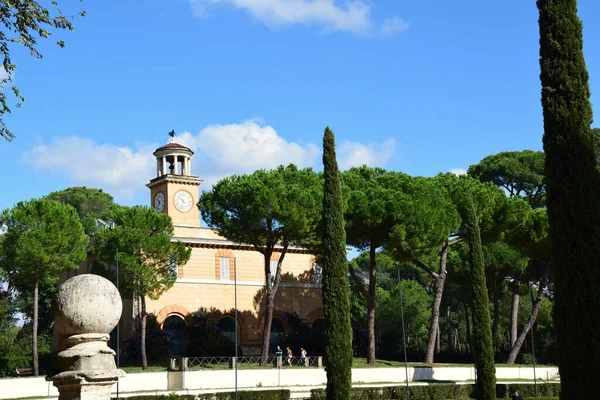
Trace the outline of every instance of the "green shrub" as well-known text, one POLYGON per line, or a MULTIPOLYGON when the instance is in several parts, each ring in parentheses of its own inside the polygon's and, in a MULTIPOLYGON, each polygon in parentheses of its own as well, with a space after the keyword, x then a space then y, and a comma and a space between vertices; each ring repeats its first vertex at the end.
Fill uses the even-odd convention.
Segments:
MULTIPOLYGON (((497 397, 509 399, 514 392, 515 391, 519 391, 522 396, 527 399, 535 397, 535 386, 532 384, 497 384, 497 397)), ((560 383, 542 383, 537 385, 538 397, 559 397, 560 391, 560 383)))
MULTIPOLYGON (((447 400, 470 399, 475 398, 475 387, 471 384, 463 384, 441 385, 434 385, 409 386, 410 395, 411 400, 447 400)), ((538 397, 535 397, 535 390, 533 384, 497 384, 496 389, 496 395, 498 399, 510 399, 512 393, 517 389, 525 399, 532 400, 558 400, 558 396, 560 391, 560 384, 556 383, 544 383, 538 385, 538 397)), ((406 400, 406 386, 397 386, 395 387, 373 388, 353 388, 351 394, 351 400, 406 400)), ((326 398, 324 389, 312 389, 310 400, 323 400, 326 398)))
MULTIPOLYGON (((221 329, 217 326, 211 324, 208 315, 201 315, 197 314, 192 317, 192 322, 186 330, 187 342, 186 354, 190 357, 208 357, 231 356, 235 356, 235 343, 228 338, 222 335, 221 329)), ((238 356, 242 356, 241 345, 238 349, 238 356)))
POLYGON ((32 356, 11 355, 7 355, 0 358, 0 377, 16 376, 15 369, 20 368, 32 368, 32 356))

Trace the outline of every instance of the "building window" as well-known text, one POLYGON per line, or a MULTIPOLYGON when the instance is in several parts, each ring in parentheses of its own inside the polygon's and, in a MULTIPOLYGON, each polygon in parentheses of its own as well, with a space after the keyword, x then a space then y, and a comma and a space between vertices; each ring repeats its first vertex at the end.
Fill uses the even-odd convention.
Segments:
POLYGON ((220 279, 223 280, 230 280, 230 259, 226 257, 221 257, 220 260, 220 279))
POLYGON ((322 267, 320 264, 314 263, 313 264, 313 282, 314 284, 321 285, 322 281, 322 267))
POLYGON ((221 331, 221 334, 233 342, 235 342, 235 322, 232 318, 228 317, 223 317, 218 321, 217 326, 221 331))
POLYGON ((167 335, 169 346, 169 356, 183 356, 186 354, 185 335, 186 324, 183 318, 179 315, 174 314, 168 317, 164 322, 162 328, 167 335))
POLYGON ((269 345, 269 353, 275 353, 278 345, 283 347, 283 343, 285 335, 284 323, 278 318, 273 318, 271 326, 269 345))
POLYGON ((177 278, 179 275, 178 267, 178 262, 176 258, 174 257, 169 257, 168 265, 169 271, 169 273, 176 276, 177 278))

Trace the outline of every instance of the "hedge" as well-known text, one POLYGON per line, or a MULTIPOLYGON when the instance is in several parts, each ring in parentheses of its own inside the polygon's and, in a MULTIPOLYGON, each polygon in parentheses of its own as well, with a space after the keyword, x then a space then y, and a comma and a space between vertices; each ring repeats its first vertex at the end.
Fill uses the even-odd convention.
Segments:
MULTIPOLYGON (((470 384, 442 385, 409 386, 411 400, 439 400, 470 399, 475 398, 475 385, 470 384)), ((512 393, 517 389, 525 399, 534 399, 541 400, 558 399, 560 388, 560 384, 556 383, 537 384, 539 397, 535 397, 535 389, 533 384, 496 384, 496 397, 499 399, 510 399, 512 393)), ((406 386, 367 388, 353 388, 351 395, 351 400, 406 400, 406 386)), ((322 400, 326 398, 324 389, 312 389, 310 400, 322 400)))
POLYGON ((0 377, 16 376, 15 369, 20 368, 32 368, 32 356, 7 355, 8 356, 0 357, 0 377))
MULTIPOLYGON (((156 395, 134 396, 126 398, 129 400, 235 400, 235 392, 222 392, 220 393, 209 393, 193 395, 178 395, 174 394, 164 395, 156 395)), ((255 391, 238 391, 238 400, 290 400, 290 390, 257 390, 255 391)))

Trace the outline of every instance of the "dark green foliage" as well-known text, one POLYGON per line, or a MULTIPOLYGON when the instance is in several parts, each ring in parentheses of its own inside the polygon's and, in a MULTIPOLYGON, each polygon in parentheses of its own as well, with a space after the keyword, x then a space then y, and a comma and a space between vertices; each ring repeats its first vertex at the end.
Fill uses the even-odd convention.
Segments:
MULTIPOLYGON (((166 332, 162 331, 156 322, 155 315, 149 314, 147 318, 146 335, 145 339, 146 343, 147 359, 153 361, 160 361, 168 362, 169 346, 168 337, 166 332)), ((123 340, 123 355, 121 360, 134 366, 136 361, 140 359, 141 355, 141 333, 138 329, 133 335, 123 340)))
MULTIPOLYGON (((51 2, 52 6, 47 8, 44 2, 32 0, 21 0, 17 1, 0 1, 0 14, 2 18, 2 28, 0 32, 0 55, 3 59, 3 68, 6 73, 6 77, 0 79, 0 85, 2 89, 0 93, 0 136, 10 142, 15 136, 3 123, 3 115, 12 112, 7 103, 7 88, 13 76, 17 66, 12 62, 9 46, 16 45, 23 46, 33 56, 37 58, 43 58, 37 47, 39 39, 48 39, 53 30, 74 30, 71 21, 74 15, 84 16, 85 12, 81 10, 69 10, 64 15, 56 0, 51 2)), ((11 90, 19 102, 15 105, 19 108, 24 98, 17 87, 12 85, 11 90)), ((65 46, 64 40, 56 40, 56 44, 61 47, 65 46)))
POLYGON ((482 400, 495 400, 495 386, 496 382, 494 360, 494 352, 491 334, 491 324, 488 297, 485 274, 484 258, 482 249, 479 226, 475 209, 472 201, 469 197, 465 204, 464 216, 465 220, 465 237, 470 249, 471 279, 473 322, 473 345, 477 375, 477 386, 478 398, 482 400))
POLYGON ((408 340, 407 345, 413 351, 424 350, 427 343, 428 327, 431 316, 431 303, 432 297, 423 286, 413 280, 402 280, 401 283, 395 283, 388 291, 378 286, 376 296, 377 307, 380 311, 377 318, 376 332, 379 339, 380 352, 390 354, 401 354, 403 350, 402 321, 400 311, 400 290, 402 290, 405 328, 408 340))
POLYGON ((320 345, 317 343, 313 343, 311 335, 311 327, 310 323, 295 312, 289 312, 284 314, 284 317, 287 329, 283 344, 286 348, 289 346, 294 354, 299 355, 300 353, 300 349, 303 348, 310 354, 316 354, 315 349, 320 345))
POLYGON ((89 235, 95 233, 98 229, 96 225, 96 218, 101 218, 108 208, 114 205, 113 197, 109 194, 99 189, 83 187, 71 187, 66 189, 48 194, 45 198, 63 203, 68 204, 75 208, 84 228, 85 232, 89 235))
MULTIPOLYGON (((410 400, 447 400, 480 398, 475 396, 475 386, 468 384, 455 384, 449 385, 439 384, 429 385, 409 386, 410 400)), ((510 399, 512 393, 517 389, 526 400, 558 400, 558 395, 560 391, 560 384, 537 384, 538 392, 540 397, 535 397, 534 384, 497 384, 494 399, 510 399)), ((387 400, 406 400, 406 386, 389 386, 387 387, 363 388, 353 388, 351 395, 351 400, 372 400, 376 399, 387 400)), ((312 389, 310 400, 325 400, 325 389, 312 389)))
POLYGON ((353 168, 342 174, 347 205, 345 212, 347 243, 361 250, 369 250, 370 261, 366 282, 357 278, 354 269, 350 270, 355 284, 364 296, 367 304, 367 321, 368 343, 367 358, 369 363, 376 362, 376 336, 375 331, 376 309, 376 290, 378 273, 376 251, 382 247, 393 248, 394 253, 399 257, 409 260, 438 248, 447 239, 458 224, 458 216, 444 192, 432 178, 412 177, 402 173, 386 171, 380 168, 363 167, 353 168))
POLYGON ((595 361, 600 359, 600 343, 594 335, 600 330, 600 267, 600 172, 598 166, 596 139, 590 127, 592 120, 588 74, 584 60, 582 24, 577 15, 577 0, 538 0, 540 40, 540 57, 544 135, 543 140, 546 157, 545 170, 547 181, 547 204, 553 255, 551 264, 555 285, 555 320, 560 371, 564 398, 581 399, 600 394, 600 382, 595 361))
POLYGON ((234 242, 250 244, 263 255, 264 261, 265 285, 263 299, 265 317, 264 321, 261 348, 262 363, 267 362, 275 297, 281 280, 281 266, 290 245, 311 248, 317 247, 318 235, 316 229, 320 215, 321 185, 320 176, 309 168, 299 170, 295 165, 291 164, 286 167, 282 166, 270 171, 258 170, 248 175, 234 175, 221 180, 209 191, 203 193, 198 203, 203 218, 211 228, 218 230, 221 235, 234 242), (276 271, 271 271, 270 262, 276 248, 279 255, 276 271))
MULTIPOLYGON (((221 392, 219 393, 209 393, 190 395, 177 395, 173 394, 165 395, 158 395, 136 396, 128 397, 128 399, 135 400, 235 400, 235 392, 221 392)), ((240 400, 290 400, 290 390, 256 390, 254 391, 238 391, 237 398, 240 400)))
MULTIPOLYGON (((10 344, 9 348, 4 352, 0 353, 0 377, 5 377, 16 376, 15 368, 33 368, 32 349, 32 333, 31 324, 29 323, 20 328, 12 328, 9 336, 10 344)), ((51 352, 52 340, 52 329, 43 329, 38 335, 38 344, 39 364, 40 372, 48 374, 55 368, 56 360, 55 354, 51 352)))
POLYGON ((114 265, 116 254, 118 249, 119 275, 119 289, 122 295, 140 301, 140 348, 142 368, 147 369, 146 349, 149 347, 145 345, 147 320, 146 303, 146 297, 157 299, 175 283, 178 274, 173 267, 173 262, 183 265, 190 259, 191 249, 186 247, 182 241, 172 242, 173 228, 172 220, 168 215, 156 212, 153 208, 139 206, 129 207, 117 207, 111 208, 108 215, 116 225, 113 229, 100 229, 93 243, 91 253, 97 256, 96 263, 103 265, 114 265))
POLYGON ((0 226, 5 226, 6 232, 0 242, 0 270, 5 271, 7 283, 21 293, 26 293, 31 296, 31 314, 26 316, 31 320, 32 338, 32 352, 34 375, 37 376, 39 371, 37 347, 39 318, 38 309, 41 294, 51 293, 61 274, 78 268, 78 264, 85 258, 88 239, 73 207, 56 201, 44 199, 34 199, 17 203, 13 208, 4 210, 0 215, 0 226))
POLYGON ((325 320, 325 357, 327 380, 327 400, 349 400, 351 388, 352 344, 352 331, 350 319, 350 298, 348 276, 348 265, 345 246, 346 241, 340 180, 335 151, 334 133, 327 127, 324 132, 323 147, 324 181, 323 206, 322 245, 323 276, 322 281, 323 305, 325 320))
MULTIPOLYGON (((511 395, 517 390, 526 399, 535 398, 535 386, 532 384, 516 384, 512 383, 510 384, 501 384, 497 385, 497 398, 506 398, 510 399, 511 395)), ((561 391, 561 383, 538 383, 537 388, 538 396, 541 398, 545 397, 550 398, 558 398, 561 391)))
MULTIPOLYGON (((223 335, 218 327, 209 323, 209 317, 205 316, 195 315, 186 330, 186 356, 193 357, 214 357, 235 356, 235 343, 231 340, 223 335)), ((238 356, 244 355, 240 346, 238 349, 238 356)))
POLYGON ((523 151, 503 152, 485 157, 477 164, 470 166, 468 170, 469 175, 483 182, 491 182, 498 186, 506 190, 511 197, 518 196, 523 197, 533 209, 545 206, 545 196, 544 153, 539 151, 525 150, 523 151))

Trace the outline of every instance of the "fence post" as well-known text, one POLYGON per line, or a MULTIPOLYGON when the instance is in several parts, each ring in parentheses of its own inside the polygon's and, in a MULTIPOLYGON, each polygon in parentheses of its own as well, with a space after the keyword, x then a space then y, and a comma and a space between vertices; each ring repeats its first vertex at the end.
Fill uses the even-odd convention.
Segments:
POLYGON ((237 367, 237 358, 235 357, 231 357, 230 364, 230 368, 233 369, 237 367))
POLYGON ((183 371, 187 371, 188 369, 188 358, 186 357, 182 357, 181 360, 181 370, 183 371))
POLYGON ((322 356, 318 356, 317 359, 317 366, 318 368, 322 368, 323 366, 323 358, 322 356))

